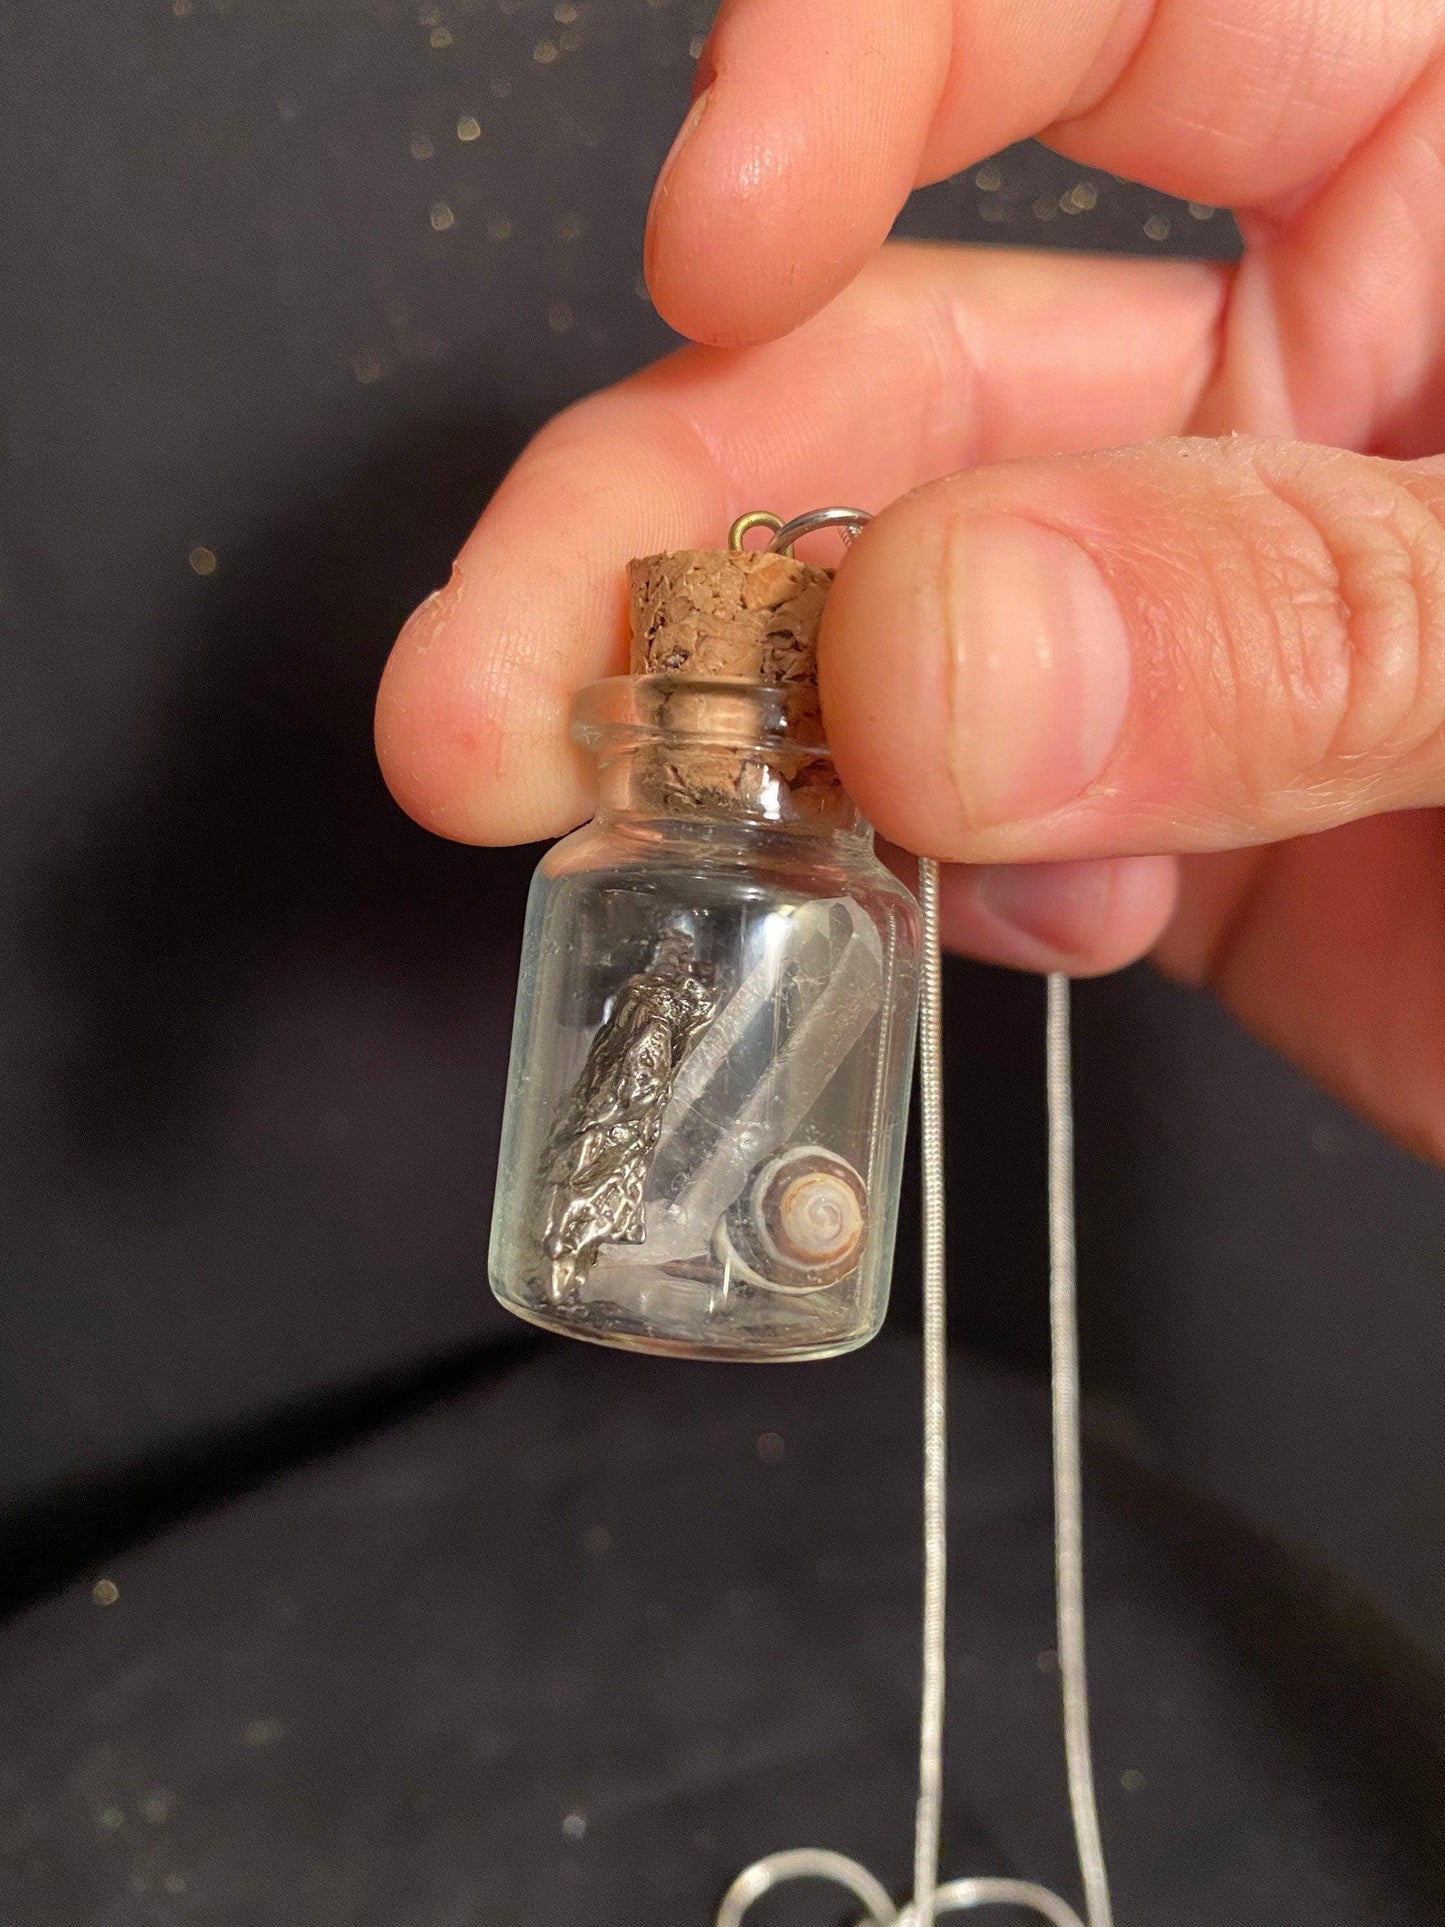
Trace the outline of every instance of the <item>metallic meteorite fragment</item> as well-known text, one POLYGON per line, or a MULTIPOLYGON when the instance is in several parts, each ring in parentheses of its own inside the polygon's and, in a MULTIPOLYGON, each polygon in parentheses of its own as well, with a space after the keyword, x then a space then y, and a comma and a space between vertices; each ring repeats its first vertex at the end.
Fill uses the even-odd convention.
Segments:
POLYGON ((660 939, 648 969, 624 981, 593 1041, 583 1070, 549 1138, 540 1166, 543 1253, 550 1269, 549 1291, 555 1303, 574 1291, 592 1267, 601 1244, 644 1242, 643 1193, 673 1083, 694 1040, 716 1009, 709 967, 696 960, 688 932, 672 928, 660 939))

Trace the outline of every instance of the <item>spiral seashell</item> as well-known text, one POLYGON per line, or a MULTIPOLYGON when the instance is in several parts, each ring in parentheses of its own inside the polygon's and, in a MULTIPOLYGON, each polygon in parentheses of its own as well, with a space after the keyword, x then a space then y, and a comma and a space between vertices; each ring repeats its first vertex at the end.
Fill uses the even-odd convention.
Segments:
POLYGON ((719 1223, 714 1241, 719 1257, 752 1283, 780 1290, 813 1291, 839 1282, 857 1268, 864 1247, 867 1225, 867 1192, 863 1179, 847 1160, 823 1147, 808 1144, 776 1153, 753 1169, 740 1195, 719 1223))

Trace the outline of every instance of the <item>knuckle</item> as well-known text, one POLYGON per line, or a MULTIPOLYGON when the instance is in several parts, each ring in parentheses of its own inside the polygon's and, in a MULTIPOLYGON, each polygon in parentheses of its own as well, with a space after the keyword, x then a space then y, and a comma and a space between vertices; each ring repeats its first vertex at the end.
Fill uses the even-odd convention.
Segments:
POLYGON ((1234 457, 1244 465, 1232 492, 1235 529, 1203 561, 1212 597, 1229 606, 1214 625, 1227 636, 1227 664, 1209 679, 1214 738, 1250 764, 1237 772, 1256 798, 1287 790, 1297 799, 1315 789, 1326 811, 1337 783, 1346 778, 1355 799, 1437 746, 1445 727, 1445 486, 1435 488, 1404 465, 1343 452, 1262 443, 1234 457))

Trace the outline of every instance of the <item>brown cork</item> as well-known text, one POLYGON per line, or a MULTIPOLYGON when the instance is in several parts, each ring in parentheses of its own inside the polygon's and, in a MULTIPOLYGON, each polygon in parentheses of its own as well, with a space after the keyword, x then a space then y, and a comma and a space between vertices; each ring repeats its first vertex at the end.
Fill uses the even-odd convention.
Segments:
MULTIPOLYGON (((639 559, 628 565, 632 599, 632 672, 669 674, 707 680, 729 678, 797 686, 799 695, 816 690, 816 636, 823 605, 831 580, 830 572, 788 556, 762 551, 680 551, 639 559)), ((810 713, 817 714, 815 693, 810 713)))
MULTIPOLYGON (((788 723, 800 745, 821 740, 816 661, 817 629, 832 572, 784 555, 763 551, 676 551, 631 562, 632 674, 673 676, 696 682, 734 681, 785 687, 788 723)), ((655 802, 671 810, 753 812, 782 782, 796 811, 811 814, 837 796, 831 766, 805 754, 771 751, 767 758, 722 743, 682 742, 660 747, 642 777, 655 802)), ((670 702, 694 708, 688 720, 697 727, 696 704, 720 709, 736 702, 723 692, 680 692, 670 702)))

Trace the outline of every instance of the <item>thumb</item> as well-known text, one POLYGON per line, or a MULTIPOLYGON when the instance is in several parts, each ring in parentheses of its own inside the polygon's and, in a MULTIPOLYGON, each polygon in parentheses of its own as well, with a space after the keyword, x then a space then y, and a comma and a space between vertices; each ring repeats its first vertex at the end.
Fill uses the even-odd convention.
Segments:
POLYGON ((930 484, 881 513, 847 556, 827 605, 820 650, 825 719, 841 773, 856 800, 886 837, 927 855, 981 862, 1218 849, 1293 836, 1384 810, 1445 802, 1445 461, 1397 463, 1306 445, 1235 438, 1179 440, 1083 457, 1005 464, 930 484))

